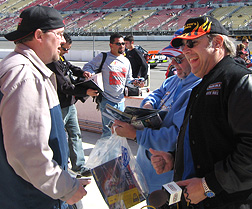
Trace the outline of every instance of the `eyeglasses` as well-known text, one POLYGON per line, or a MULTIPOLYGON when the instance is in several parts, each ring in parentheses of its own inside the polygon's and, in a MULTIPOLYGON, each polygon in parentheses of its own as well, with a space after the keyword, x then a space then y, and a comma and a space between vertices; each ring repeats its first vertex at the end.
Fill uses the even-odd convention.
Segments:
POLYGON ((118 46, 122 46, 120 45, 124 46, 126 44, 124 42, 120 43, 119 42, 117 43, 113 43, 117 45, 118 46))
POLYGON ((64 35, 63 37, 64 32, 57 32, 57 33, 53 31, 47 31, 45 32, 50 32, 54 34, 56 37, 56 38, 61 39, 64 37, 64 35))
POLYGON ((68 51, 72 48, 65 48, 62 46, 61 45, 61 49, 66 52, 67 51, 68 51))
POLYGON ((196 43, 199 41, 191 40, 187 40, 185 44, 183 43, 181 46, 182 51, 183 50, 185 46, 185 45, 189 48, 193 48, 195 44, 196 43))
POLYGON ((176 60, 174 61, 178 63, 176 64, 181 64, 183 59, 185 59, 185 57, 181 58, 177 57, 173 57, 172 60, 176 60))
POLYGON ((193 48, 194 47, 196 43, 199 43, 197 42, 205 36, 201 36, 201 37, 191 40, 187 40, 185 44, 183 43, 181 46, 181 50, 183 50, 185 46, 185 45, 189 48, 193 48))

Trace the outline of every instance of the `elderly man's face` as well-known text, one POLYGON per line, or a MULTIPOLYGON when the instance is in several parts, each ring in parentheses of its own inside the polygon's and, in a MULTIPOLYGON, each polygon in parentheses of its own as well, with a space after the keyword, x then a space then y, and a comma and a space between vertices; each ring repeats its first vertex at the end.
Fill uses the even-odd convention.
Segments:
POLYGON ((186 59, 184 54, 182 54, 176 57, 172 58, 172 60, 171 64, 175 66, 177 72, 177 76, 181 79, 183 79, 187 77, 190 73, 191 71, 191 67, 186 59))
POLYGON ((201 78, 205 75, 216 65, 219 60, 217 61, 215 53, 215 48, 209 43, 209 39, 206 34, 196 39, 190 40, 183 40, 183 44, 182 48, 185 55, 191 67, 191 72, 196 76, 201 78))

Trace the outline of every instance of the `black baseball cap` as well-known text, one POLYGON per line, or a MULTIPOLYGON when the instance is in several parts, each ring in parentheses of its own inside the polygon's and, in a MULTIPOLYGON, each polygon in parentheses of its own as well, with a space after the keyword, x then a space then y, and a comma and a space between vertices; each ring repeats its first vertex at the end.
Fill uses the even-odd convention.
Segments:
POLYGON ((63 19, 61 15, 58 11, 53 8, 44 6, 37 5, 24 10, 20 15, 20 21, 17 27, 17 30, 14 31, 9 33, 4 36, 7 40, 12 41, 17 41, 31 34, 37 30, 38 29, 47 30, 60 28, 65 26, 63 19))
POLYGON ((202 36, 206 34, 214 34, 212 33, 226 35, 230 34, 228 32, 222 25, 219 21, 211 16, 201 16, 199 17, 194 17, 187 20, 184 26, 184 29, 183 34, 172 39, 171 44, 174 47, 178 47, 182 45, 182 39, 188 40, 197 38, 202 36))

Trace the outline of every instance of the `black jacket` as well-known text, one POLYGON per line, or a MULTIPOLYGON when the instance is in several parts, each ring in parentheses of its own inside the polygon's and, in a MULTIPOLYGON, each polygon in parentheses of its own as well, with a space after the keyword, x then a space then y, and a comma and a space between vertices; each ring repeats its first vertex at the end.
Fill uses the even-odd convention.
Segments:
POLYGON ((87 96, 86 93, 86 89, 82 87, 81 88, 81 85, 74 86, 76 85, 72 84, 71 79, 72 75, 77 76, 75 77, 85 78, 83 77, 83 73, 84 71, 80 68, 78 67, 73 65, 64 58, 66 57, 61 57, 59 61, 48 64, 47 67, 51 69, 56 75, 57 85, 57 91, 60 103, 61 108, 67 107, 75 103, 76 102, 76 98, 74 97, 83 97, 87 96))
POLYGON ((243 59, 239 56, 235 57, 234 56, 234 60, 238 63, 243 65, 246 66, 246 63, 244 59, 243 59))
POLYGON ((208 198, 204 200, 204 208, 210 208, 221 207, 230 203, 245 203, 252 200, 252 103, 252 76, 251 71, 235 62, 233 59, 228 56, 221 61, 205 76, 200 84, 193 89, 190 98, 185 115, 185 118, 178 137, 178 148, 176 154, 175 172, 174 175, 175 181, 181 180, 183 172, 183 144, 186 127, 189 120, 189 137, 194 166, 196 173, 196 177, 205 177, 209 188, 216 193, 216 197, 212 198, 208 198))
POLYGON ((131 64, 132 70, 132 76, 133 78, 137 78, 138 76, 142 77, 146 79, 148 78, 148 64, 147 64, 145 59, 141 53, 141 52, 134 48, 135 49, 129 50, 126 52, 126 56, 129 60, 131 64))

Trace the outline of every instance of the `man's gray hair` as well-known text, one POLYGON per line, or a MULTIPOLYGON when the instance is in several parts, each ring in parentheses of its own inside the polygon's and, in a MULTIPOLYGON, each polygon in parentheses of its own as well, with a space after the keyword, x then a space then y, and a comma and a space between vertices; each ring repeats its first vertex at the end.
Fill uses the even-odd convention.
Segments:
POLYGON ((222 35, 222 36, 224 39, 224 46, 227 52, 231 57, 235 57, 236 55, 236 49, 233 39, 232 39, 229 37, 225 35, 222 35))
POLYGON ((232 39, 229 37, 225 35, 217 34, 210 34, 208 35, 210 42, 211 45, 212 41, 212 40, 214 37, 219 35, 223 37, 223 43, 226 53, 232 57, 235 57, 236 55, 236 49, 233 39, 232 39))

